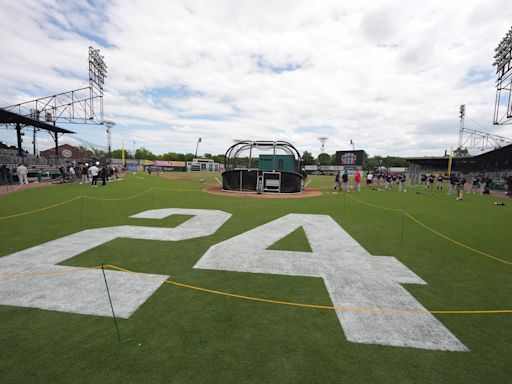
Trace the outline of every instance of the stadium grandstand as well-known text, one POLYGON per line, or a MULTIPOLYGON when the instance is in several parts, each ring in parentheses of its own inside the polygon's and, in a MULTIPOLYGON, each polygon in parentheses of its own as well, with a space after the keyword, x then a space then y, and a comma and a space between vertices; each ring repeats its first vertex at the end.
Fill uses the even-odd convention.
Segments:
MULTIPOLYGON (((468 177, 477 176, 482 176, 492 180, 492 186, 496 189, 505 189, 505 181, 508 176, 512 176, 512 144, 499 148, 474 156, 452 157, 451 172, 462 173, 468 177)), ((417 183, 421 174, 438 173, 448 173, 450 156, 443 156, 441 157, 412 157, 406 158, 408 165, 408 171, 410 175, 410 179, 412 183, 417 183)))

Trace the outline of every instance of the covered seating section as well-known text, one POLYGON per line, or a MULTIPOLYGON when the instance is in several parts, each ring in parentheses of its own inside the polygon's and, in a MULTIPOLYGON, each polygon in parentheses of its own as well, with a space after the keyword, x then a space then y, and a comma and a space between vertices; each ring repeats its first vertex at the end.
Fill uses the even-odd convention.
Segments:
POLYGON ((48 131, 52 137, 55 143, 55 154, 58 155, 58 136, 67 133, 73 134, 74 132, 32 118, 8 111, 4 109, 0 109, 0 124, 14 125, 17 135, 17 148, 19 156, 23 156, 22 143, 22 129, 27 126, 48 131))

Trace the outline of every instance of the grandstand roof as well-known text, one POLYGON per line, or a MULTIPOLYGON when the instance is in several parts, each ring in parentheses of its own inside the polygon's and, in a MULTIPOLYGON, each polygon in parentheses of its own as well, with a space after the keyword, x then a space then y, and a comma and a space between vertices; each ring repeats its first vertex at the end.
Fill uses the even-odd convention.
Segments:
POLYGON ((0 124, 15 124, 17 123, 36 127, 38 128, 56 133, 76 133, 53 125, 48 124, 48 123, 33 119, 29 117, 17 114, 6 110, 0 109, 0 124))

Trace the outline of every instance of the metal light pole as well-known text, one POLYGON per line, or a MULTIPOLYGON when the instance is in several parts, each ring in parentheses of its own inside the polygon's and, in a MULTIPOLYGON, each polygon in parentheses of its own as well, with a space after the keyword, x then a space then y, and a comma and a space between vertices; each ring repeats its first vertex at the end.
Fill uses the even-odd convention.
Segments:
POLYGON ((461 148, 462 146, 463 137, 464 133, 464 129, 465 109, 465 104, 464 104, 460 106, 460 111, 459 115, 460 119, 459 136, 458 143, 458 148, 461 148))
POLYGON ((113 162, 112 161, 111 142, 111 128, 116 125, 116 123, 112 121, 108 120, 106 120, 102 122, 107 128, 106 133, 107 131, 108 149, 108 153, 109 163, 113 162))
POLYGON ((199 138, 196 145, 195 156, 193 157, 197 158, 197 155, 199 143, 203 142, 202 141, 202 140, 203 139, 199 138))
POLYGON ((325 143, 327 142, 328 138, 326 137, 319 137, 318 139, 321 143, 321 150, 320 148, 321 153, 324 153, 325 149, 325 143))

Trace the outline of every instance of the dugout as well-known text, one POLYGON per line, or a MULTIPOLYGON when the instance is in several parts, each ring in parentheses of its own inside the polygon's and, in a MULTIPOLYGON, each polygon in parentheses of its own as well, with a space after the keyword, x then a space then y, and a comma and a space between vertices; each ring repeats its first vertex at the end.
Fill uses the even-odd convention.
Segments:
POLYGON ((222 186, 225 191, 256 193, 300 193, 303 189, 305 175, 301 174, 301 156, 297 149, 290 143, 283 141, 240 141, 229 148, 225 155, 225 170, 222 174, 223 181, 222 186))
MULTIPOLYGON (((504 179, 508 176, 512 175, 512 144, 499 148, 475 156, 457 157, 453 157, 451 172, 459 172, 469 176, 473 175, 482 176, 492 179, 496 183, 504 179)), ((441 157, 414 157, 406 158, 408 165, 411 182, 415 182, 421 174, 436 173, 448 173, 449 156, 441 157)))

